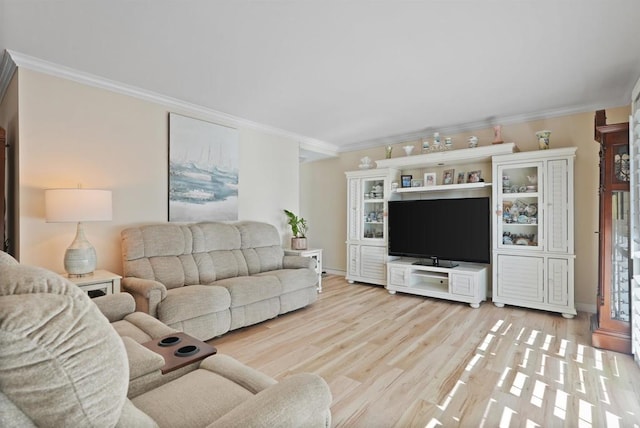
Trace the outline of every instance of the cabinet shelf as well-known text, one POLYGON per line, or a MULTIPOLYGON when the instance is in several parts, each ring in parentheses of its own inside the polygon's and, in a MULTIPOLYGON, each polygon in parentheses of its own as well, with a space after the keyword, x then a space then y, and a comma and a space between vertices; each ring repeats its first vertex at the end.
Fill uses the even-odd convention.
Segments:
POLYGON ((527 198, 535 198, 539 197, 539 193, 537 192, 524 192, 520 193, 502 193, 501 196, 504 199, 508 199, 527 198))
POLYGON ((439 185, 431 186, 413 187, 399 188, 394 191, 397 193, 408 193, 431 192, 439 192, 444 191, 463 190, 478 189, 492 186, 492 183, 484 182, 480 182, 476 183, 467 183, 459 184, 439 185))

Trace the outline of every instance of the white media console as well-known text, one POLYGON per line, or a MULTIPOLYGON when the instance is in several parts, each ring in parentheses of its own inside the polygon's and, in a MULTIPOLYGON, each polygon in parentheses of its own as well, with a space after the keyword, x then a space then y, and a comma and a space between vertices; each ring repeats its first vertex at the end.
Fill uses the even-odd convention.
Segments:
POLYGON ((417 259, 403 259, 392 260, 387 263, 387 289, 390 294, 401 292, 468 303, 473 308, 478 308, 481 302, 487 299, 487 287, 489 271, 487 265, 468 263, 461 263, 457 266, 452 268, 437 266, 431 266, 416 264, 417 259))

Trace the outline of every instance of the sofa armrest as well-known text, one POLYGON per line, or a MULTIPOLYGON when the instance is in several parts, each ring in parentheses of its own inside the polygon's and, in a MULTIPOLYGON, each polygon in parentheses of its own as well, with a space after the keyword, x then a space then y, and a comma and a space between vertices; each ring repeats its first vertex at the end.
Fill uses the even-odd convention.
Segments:
POLYGON ((283 259, 283 268, 288 269, 306 268, 315 269, 316 267, 316 259, 309 257, 293 255, 285 255, 283 259))
POLYGON ((320 376, 308 373, 300 373, 289 377, 246 400, 210 425, 209 428, 223 427, 227 428, 256 427, 303 427, 317 426, 329 427, 331 423, 330 407, 332 399, 331 393, 327 384, 320 376))
POLYGON ((157 318, 157 307, 160 302, 166 298, 167 290, 164 284, 157 281, 144 279, 133 277, 127 277, 122 279, 121 284, 122 288, 133 295, 136 305, 136 311, 145 312, 157 318))
POLYGON ((136 304, 132 295, 127 293, 118 293, 116 294, 111 294, 94 298, 90 301, 94 302, 109 321, 110 323, 124 319, 125 316, 135 311, 136 304))

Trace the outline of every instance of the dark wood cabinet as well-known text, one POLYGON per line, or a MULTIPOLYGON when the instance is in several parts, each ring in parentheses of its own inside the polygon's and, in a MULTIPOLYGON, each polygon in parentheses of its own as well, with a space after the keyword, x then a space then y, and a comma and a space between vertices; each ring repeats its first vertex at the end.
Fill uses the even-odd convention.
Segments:
POLYGON ((595 113, 595 140, 600 143, 599 222, 599 277, 597 295, 597 311, 592 320, 592 342, 595 347, 631 354, 631 310, 630 306, 631 298, 630 287, 632 275, 632 268, 630 254, 630 169, 629 146, 629 123, 621 123, 606 125, 606 113, 602 110, 595 113))
POLYGON ((0 250, 7 251, 6 220, 7 222, 6 214, 7 210, 6 203, 6 179, 5 181, 6 173, 6 133, 4 129, 0 127, 0 250))

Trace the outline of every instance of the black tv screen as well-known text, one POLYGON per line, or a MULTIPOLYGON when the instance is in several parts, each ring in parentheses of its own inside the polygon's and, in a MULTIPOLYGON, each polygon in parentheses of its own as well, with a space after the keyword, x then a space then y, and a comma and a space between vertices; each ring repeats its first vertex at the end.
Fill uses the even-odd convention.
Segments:
POLYGON ((441 260, 486 263, 490 263, 490 203, 488 197, 474 198, 388 201, 388 255, 428 259, 436 257, 441 260))

